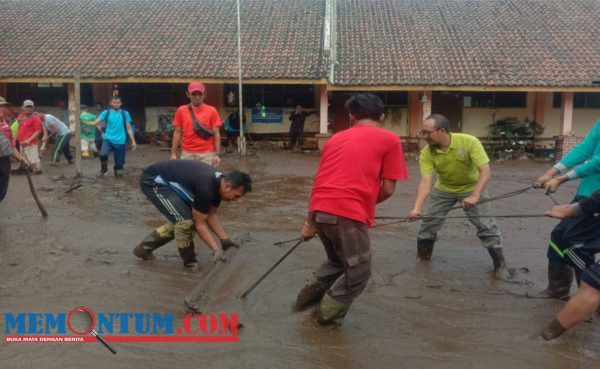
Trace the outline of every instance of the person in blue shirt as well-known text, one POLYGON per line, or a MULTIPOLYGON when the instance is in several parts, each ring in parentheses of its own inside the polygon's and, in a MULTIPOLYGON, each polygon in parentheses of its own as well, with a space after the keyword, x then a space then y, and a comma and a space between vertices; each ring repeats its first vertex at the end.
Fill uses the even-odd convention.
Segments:
MULTIPOLYGON (((531 297, 567 299, 573 279, 573 268, 578 285, 583 270, 594 263, 595 255, 600 252, 600 218, 590 214, 582 214, 563 219, 552 231, 547 254, 548 260, 548 287, 540 293, 528 295, 531 297)), ((581 143, 576 146, 558 163, 533 182, 534 187, 544 187, 548 193, 557 191, 561 184, 567 181, 581 179, 576 195, 571 203, 576 203, 587 197, 600 188, 600 118, 581 143)))
POLYGON ((132 150, 135 150, 137 146, 131 126, 131 116, 127 111, 121 110, 122 102, 120 96, 113 96, 110 101, 111 108, 100 113, 97 120, 91 123, 83 123, 96 126, 99 133, 103 136, 103 140, 99 156, 100 157, 101 169, 96 178, 102 178, 108 170, 108 156, 112 151, 114 156, 114 173, 115 177, 119 177, 123 175, 123 170, 125 161, 127 136, 130 140, 132 150), (105 122, 105 128, 102 127, 102 122, 105 122))

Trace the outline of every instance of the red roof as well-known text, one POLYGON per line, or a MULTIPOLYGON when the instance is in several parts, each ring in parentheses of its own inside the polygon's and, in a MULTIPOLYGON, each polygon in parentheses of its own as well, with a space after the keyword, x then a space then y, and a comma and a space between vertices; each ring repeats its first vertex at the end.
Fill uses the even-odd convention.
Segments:
MULTIPOLYGON (((60 0, 40 1, 1 1, 0 48, 3 54, 0 60, 0 77, 72 77, 78 70, 83 78, 147 77, 154 78, 238 78, 236 0, 172 0, 168 1, 94 0, 60 0)), ((324 0, 273 1, 269 0, 242 0, 243 74, 245 78, 319 79, 323 77, 323 60, 321 56, 324 0)))
POLYGON ((337 0, 338 32, 338 56, 334 83, 340 85, 377 85, 510 86, 592 86, 592 80, 600 80, 600 1, 592 0, 337 0))

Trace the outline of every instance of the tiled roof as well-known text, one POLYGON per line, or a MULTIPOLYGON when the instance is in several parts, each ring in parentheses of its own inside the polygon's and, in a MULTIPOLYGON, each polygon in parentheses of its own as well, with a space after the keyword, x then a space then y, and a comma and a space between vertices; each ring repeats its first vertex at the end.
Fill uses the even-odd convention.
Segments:
MULTIPOLYGON (((226 79, 237 78, 237 45, 236 0, 170 0, 166 1, 98 0, 0 0, 0 78, 70 78, 78 70, 83 78, 207 78, 226 79)), ((323 79, 322 36, 325 0, 242 0, 243 74, 246 79, 323 79)))
POLYGON ((337 53, 338 57, 334 83, 340 85, 408 85, 481 86, 565 86, 574 87, 591 86, 591 80, 600 80, 600 1, 596 0, 337 0, 337 53))
MULTIPOLYGON (((591 86, 591 80, 600 80, 600 0, 337 0, 337 59, 333 84, 343 86, 501 86, 580 87, 591 86)), ((78 71, 83 79, 237 79, 236 4, 231 0, 0 0, 0 79, 70 78, 78 71)), ((326 0, 241 0, 244 66, 244 79, 316 80, 326 77, 322 48, 326 0)))

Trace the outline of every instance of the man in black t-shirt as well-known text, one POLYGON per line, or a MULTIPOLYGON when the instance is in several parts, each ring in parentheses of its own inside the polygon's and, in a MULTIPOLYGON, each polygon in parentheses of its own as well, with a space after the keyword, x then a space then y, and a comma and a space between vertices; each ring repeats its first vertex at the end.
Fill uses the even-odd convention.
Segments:
POLYGON ((146 168, 140 178, 141 190, 152 203, 169 221, 148 235, 133 251, 134 255, 145 260, 155 260, 152 251, 174 239, 186 268, 196 268, 197 264, 193 241, 194 230, 211 250, 215 261, 225 261, 223 250, 232 247, 239 247, 229 237, 221 225, 217 216, 217 209, 222 201, 234 201, 252 190, 251 178, 245 173, 237 170, 225 175, 213 167, 198 161, 186 160, 171 160, 157 163, 146 168), (218 246, 212 236, 211 231, 220 239, 221 247, 218 246))
POLYGON ((293 151, 300 152, 303 144, 304 132, 304 127, 305 121, 307 117, 313 114, 317 114, 318 111, 307 112, 302 110, 301 104, 297 104, 294 111, 292 113, 289 118, 291 123, 290 130, 290 147, 293 151))

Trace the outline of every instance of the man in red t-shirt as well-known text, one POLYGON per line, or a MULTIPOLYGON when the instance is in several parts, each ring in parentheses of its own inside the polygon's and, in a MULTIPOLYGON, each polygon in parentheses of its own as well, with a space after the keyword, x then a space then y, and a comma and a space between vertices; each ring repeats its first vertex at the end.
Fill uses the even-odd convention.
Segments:
POLYGON ((28 160, 33 169, 34 174, 42 174, 42 169, 39 154, 39 138, 43 130, 42 127, 42 121, 38 115, 34 111, 34 104, 32 100, 24 100, 22 108, 22 114, 18 115, 19 126, 17 136, 23 156, 28 160))
POLYGON ((371 274, 371 257, 368 227, 373 223, 376 203, 384 201, 393 194, 397 180, 408 179, 400 138, 393 133, 377 126, 384 118, 382 101, 373 94, 356 94, 344 104, 349 113, 352 127, 333 136, 323 148, 321 161, 315 178, 310 200, 308 216, 301 231, 301 239, 306 241, 318 233, 327 254, 327 259, 309 280, 297 298, 295 308, 299 311, 320 300, 320 304, 317 310, 317 321, 321 324, 340 324, 352 302, 363 291, 371 274))
POLYGON ((186 96, 190 99, 190 104, 179 107, 173 121, 174 131, 173 135, 171 159, 177 159, 179 146, 181 142, 182 148, 181 159, 198 160, 210 165, 217 167, 220 163, 220 127, 222 123, 217 111, 214 107, 204 103, 206 95, 206 87, 201 83, 197 82, 193 82, 188 85, 186 96), (192 118, 191 111, 193 111, 196 121, 192 118), (204 132, 197 133, 200 129, 204 132))

